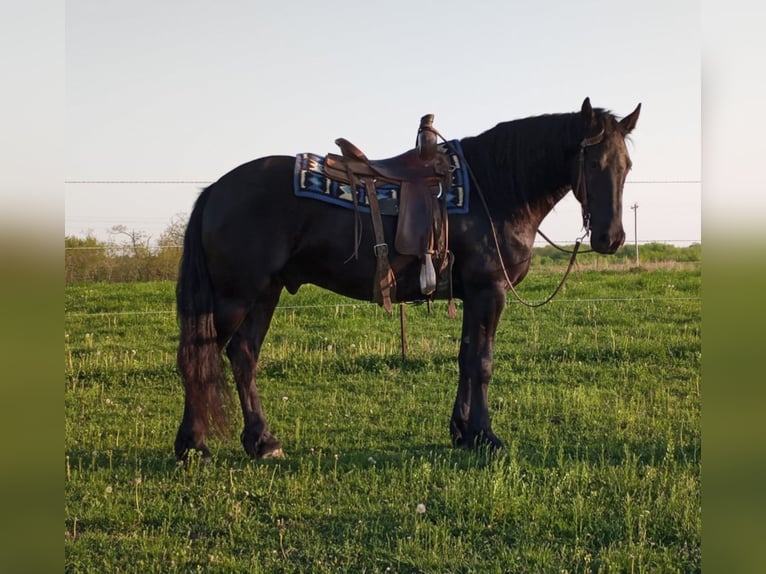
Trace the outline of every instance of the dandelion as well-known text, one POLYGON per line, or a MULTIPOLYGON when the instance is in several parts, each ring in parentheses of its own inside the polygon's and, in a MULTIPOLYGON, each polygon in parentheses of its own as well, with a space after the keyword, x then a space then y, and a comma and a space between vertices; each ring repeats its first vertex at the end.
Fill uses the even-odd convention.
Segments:
POLYGON ((373 465, 375 465, 376 464, 376 460, 371 456, 368 458, 368 462, 373 465))
POLYGON ((284 401, 288 401, 288 397, 287 396, 283 396, 282 399, 284 401))
POLYGON ((113 487, 110 485, 105 488, 105 494, 109 495, 110 494, 113 492, 113 487))
POLYGON ((416 508, 417 513, 422 515, 423 514, 426 512, 426 507, 423 503, 419 503, 416 508))

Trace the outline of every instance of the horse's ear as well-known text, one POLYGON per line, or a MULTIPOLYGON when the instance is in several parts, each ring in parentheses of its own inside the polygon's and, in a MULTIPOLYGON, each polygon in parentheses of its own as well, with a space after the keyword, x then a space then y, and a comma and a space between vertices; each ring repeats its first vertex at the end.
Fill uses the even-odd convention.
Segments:
POLYGON ((620 121, 620 125, 623 130, 625 134, 629 134, 635 127, 640 113, 641 107, 641 103, 639 103, 634 111, 629 115, 625 117, 620 121))
POLYGON ((594 115, 592 107, 590 101, 589 97, 586 97, 582 104, 581 113, 585 125, 591 125, 594 120, 594 115))

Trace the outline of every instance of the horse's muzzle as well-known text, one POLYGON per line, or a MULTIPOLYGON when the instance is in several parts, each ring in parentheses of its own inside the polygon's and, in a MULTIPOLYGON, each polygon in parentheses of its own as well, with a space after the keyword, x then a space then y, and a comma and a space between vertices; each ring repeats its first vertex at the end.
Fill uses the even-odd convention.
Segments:
POLYGON ((615 234, 611 234, 607 232, 601 233, 593 233, 591 236, 591 248, 595 251, 602 254, 613 254, 624 244, 625 238, 625 232, 621 229, 615 234))

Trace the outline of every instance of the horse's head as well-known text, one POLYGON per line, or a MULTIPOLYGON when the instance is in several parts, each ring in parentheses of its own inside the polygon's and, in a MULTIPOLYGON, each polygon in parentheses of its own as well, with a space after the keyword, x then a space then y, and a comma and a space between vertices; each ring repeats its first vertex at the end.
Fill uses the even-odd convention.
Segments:
POLYGON ((641 109, 641 104, 629 115, 619 121, 610 113, 600 110, 594 111, 587 97, 582 104, 581 114, 583 125, 583 138, 572 166, 574 194, 581 203, 584 222, 590 227, 592 249, 600 253, 609 254, 616 252, 623 244, 625 235, 622 224, 622 204, 623 188, 627 174, 631 168, 631 162, 625 141, 626 136, 634 129, 641 109))

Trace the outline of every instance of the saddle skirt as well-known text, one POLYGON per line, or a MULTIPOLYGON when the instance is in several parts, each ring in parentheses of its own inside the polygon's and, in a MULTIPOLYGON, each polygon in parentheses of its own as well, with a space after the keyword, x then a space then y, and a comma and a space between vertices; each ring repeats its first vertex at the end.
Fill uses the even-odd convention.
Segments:
POLYGON ((354 254, 360 238, 359 212, 370 213, 375 233, 375 254, 378 264, 374 286, 374 299, 390 311, 392 300, 396 300, 396 279, 389 261, 389 244, 393 243, 394 254, 417 257, 421 262, 420 291, 428 297, 436 291, 440 275, 451 263, 447 242, 448 233, 447 214, 468 212, 469 181, 459 142, 453 141, 434 146, 427 158, 418 148, 385 160, 370 160, 353 144, 341 138, 336 141, 343 155, 329 154, 323 157, 308 153, 298 154, 295 165, 295 194, 331 203, 356 210, 357 220, 354 243, 354 254), (395 238, 385 238, 380 216, 396 216, 395 238))

